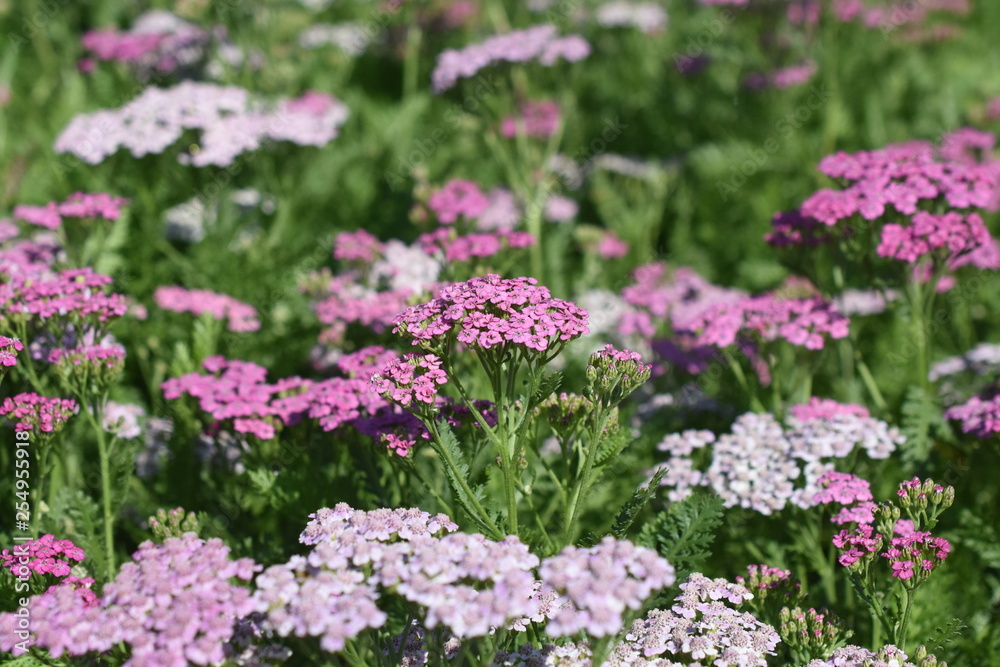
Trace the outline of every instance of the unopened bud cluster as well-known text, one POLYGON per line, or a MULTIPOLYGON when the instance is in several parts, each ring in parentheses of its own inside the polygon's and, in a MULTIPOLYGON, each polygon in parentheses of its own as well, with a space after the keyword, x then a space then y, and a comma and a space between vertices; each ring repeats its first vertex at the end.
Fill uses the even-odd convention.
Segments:
POLYGON ((606 344, 603 349, 591 355, 586 370, 588 385, 586 392, 587 397, 594 401, 610 406, 615 406, 650 378, 652 366, 641 363, 640 354, 627 350, 617 350, 610 344, 606 344))
POLYGON ((149 526, 156 542, 164 542, 167 538, 180 537, 189 532, 197 534, 200 528, 200 524, 195 513, 186 511, 179 507, 168 511, 162 508, 158 509, 156 515, 149 518, 149 526))
POLYGON ((813 656, 824 656, 846 643, 853 633, 845 627, 842 621, 825 610, 818 610, 811 608, 804 610, 799 607, 791 608, 786 607, 781 610, 779 634, 784 642, 797 653, 813 656))

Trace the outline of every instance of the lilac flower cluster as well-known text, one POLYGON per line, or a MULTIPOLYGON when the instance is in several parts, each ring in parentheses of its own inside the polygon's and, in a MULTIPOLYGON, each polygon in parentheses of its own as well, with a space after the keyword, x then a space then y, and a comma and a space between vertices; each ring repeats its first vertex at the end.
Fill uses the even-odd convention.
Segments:
POLYGON ((146 412, 141 406, 132 404, 124 404, 108 400, 104 407, 102 428, 106 431, 124 439, 131 439, 139 437, 142 432, 138 419, 146 416, 146 412))
MULTIPOLYGON (((225 658, 223 645, 232 635, 235 621, 254 611, 249 589, 231 582, 233 578, 248 581, 259 568, 251 559, 230 560, 228 548, 219 539, 202 540, 191 532, 181 537, 169 538, 162 545, 145 541, 133 556, 133 561, 123 565, 115 580, 106 585, 98 604, 89 606, 85 595, 68 586, 57 586, 31 599, 31 612, 46 620, 31 627, 36 639, 32 646, 46 649, 54 659, 64 655, 81 656, 91 652, 104 652, 123 641, 131 647, 130 665, 220 664, 225 658)), ((14 613, 0 614, 0 650, 12 650, 17 620, 14 613)))
POLYGON ((30 432, 36 429, 42 433, 57 433, 62 430, 66 422, 70 417, 78 412, 79 407, 76 401, 71 399, 47 398, 32 392, 28 392, 5 398, 0 408, 0 416, 6 416, 15 422, 15 432, 30 432))
POLYGON ((207 312, 216 320, 226 320, 228 329, 234 332, 253 332, 261 328, 257 310, 248 304, 237 300, 227 295, 199 289, 188 289, 178 286, 159 286, 154 293, 154 299, 160 308, 180 313, 191 313, 197 316, 207 312))
POLYGON ((585 630, 590 637, 602 637, 616 634, 624 623, 623 615, 626 609, 640 610, 643 601, 653 592, 673 584, 675 580, 674 568, 652 550, 606 536, 597 546, 589 548, 568 547, 559 554, 545 560, 538 571, 548 590, 557 591, 565 604, 555 610, 546 628, 546 633, 551 637, 569 636, 585 630))
POLYGON ((908 660, 909 656, 894 645, 886 645, 874 653, 867 649, 852 645, 836 649, 826 660, 815 659, 808 663, 805 667, 947 667, 947 663, 938 660, 932 655, 928 655, 925 646, 919 646, 914 657, 916 663, 908 660))
POLYGON ((718 436, 708 431, 688 431, 667 435, 657 448, 671 454, 665 464, 669 470, 661 485, 672 487, 668 497, 677 502, 690 494, 692 487, 709 486, 723 498, 727 507, 739 505, 766 514, 782 510, 789 502, 806 510, 818 503, 816 497, 827 489, 820 481, 834 470, 829 460, 846 458, 859 444, 873 459, 887 458, 905 439, 896 429, 859 412, 857 406, 845 406, 843 411, 834 411, 828 402, 814 402, 799 415, 811 417, 803 420, 796 416, 793 408, 783 427, 771 414, 748 413, 738 417, 729 434, 718 436), (704 471, 695 465, 696 450, 705 450, 711 445, 711 461, 704 471), (804 482, 800 488, 795 484, 801 477, 804 482))
POLYGON ((684 664, 707 664, 737 667, 766 667, 766 656, 773 655, 780 638, 774 628, 759 621, 751 614, 738 611, 738 607, 755 596, 743 586, 720 579, 712 580, 695 572, 681 587, 682 592, 670 609, 653 610, 644 618, 635 621, 625 636, 625 640, 613 649, 607 664, 615 667, 629 665, 655 665, 673 667, 684 664))
POLYGON ((70 153, 90 164, 98 164, 121 148, 128 148, 134 157, 160 153, 176 142, 186 130, 200 130, 200 144, 192 154, 180 154, 180 162, 200 166, 228 166, 241 153, 259 148, 265 140, 290 141, 302 145, 323 146, 335 138, 348 115, 346 107, 332 96, 311 92, 296 99, 286 99, 269 109, 238 87, 188 81, 169 88, 148 87, 135 99, 118 110, 104 110, 76 116, 57 138, 54 147, 57 153, 70 153))
POLYGON ((459 79, 472 77, 483 68, 499 62, 522 63, 536 61, 545 66, 550 66, 560 59, 576 62, 585 58, 590 54, 590 45, 579 35, 557 37, 557 28, 552 25, 544 24, 525 29, 491 37, 479 44, 472 45, 460 50, 448 49, 439 54, 437 63, 431 76, 434 93, 441 93, 457 84, 459 79))
POLYGON ((963 432, 971 434, 981 439, 988 439, 1000 431, 1000 395, 989 397, 974 396, 962 404, 949 408, 944 415, 946 419, 960 421, 963 432))
POLYGON ((544 353, 587 332, 587 313, 572 303, 551 297, 549 291, 532 278, 501 279, 499 275, 490 274, 483 278, 474 278, 462 283, 442 288, 432 301, 407 308, 395 317, 393 331, 411 339, 413 344, 433 348, 443 344, 450 337, 473 348, 484 350, 512 347, 528 354, 535 352, 544 353))
POLYGON ((129 200, 102 193, 88 193, 76 192, 61 203, 52 202, 44 206, 19 205, 14 207, 12 215, 15 219, 52 230, 59 229, 65 218, 84 219, 100 219, 112 221, 119 219, 123 207, 128 204, 129 200))

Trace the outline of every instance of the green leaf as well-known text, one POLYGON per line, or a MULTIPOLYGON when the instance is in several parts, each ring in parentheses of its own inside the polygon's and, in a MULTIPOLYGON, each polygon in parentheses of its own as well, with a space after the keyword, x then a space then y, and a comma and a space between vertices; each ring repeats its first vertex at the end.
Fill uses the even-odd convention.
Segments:
POLYGON ((936 397, 927 393, 918 385, 911 385, 908 389, 901 411, 902 415, 901 430, 908 440, 902 453, 904 463, 911 464, 925 461, 929 456, 934 445, 933 432, 942 427, 947 427, 942 417, 941 409, 936 397))
POLYGON ((465 511, 477 524, 484 533, 490 534, 495 531, 486 523, 473 508, 477 500, 481 505, 486 497, 486 488, 481 485, 475 486, 471 484, 468 464, 464 461, 464 456, 457 438, 447 423, 438 421, 437 426, 439 436, 438 445, 444 449, 448 456, 455 464, 455 470, 446 464, 443 467, 453 493, 465 511), (466 484, 471 490, 472 496, 466 490, 466 484))
POLYGON ((655 472, 651 480, 644 486, 640 485, 635 491, 630 499, 621 508, 609 533, 618 539, 623 539, 627 531, 643 508, 654 498, 659 489, 661 480, 669 470, 665 467, 660 467, 655 472))
POLYGON ((959 618, 954 618, 943 626, 936 627, 934 633, 928 640, 925 645, 929 653, 934 654, 939 652, 950 643, 960 637, 968 627, 959 618))
POLYGON ((674 566, 679 582, 698 569, 711 556, 711 546, 722 522, 723 502, 717 495, 704 492, 696 492, 681 502, 672 504, 669 508, 644 526, 637 540, 639 544, 653 548, 674 566))
POLYGON ((43 531, 54 535, 59 539, 70 539, 86 553, 86 559, 83 564, 90 573, 104 572, 104 562, 105 556, 102 527, 100 522, 103 515, 96 501, 79 489, 71 489, 63 487, 56 493, 48 513, 43 516, 41 522, 43 531))
POLYGON ((528 406, 529 411, 533 409, 550 396, 562 385, 563 375, 560 371, 555 373, 542 375, 536 386, 528 406))

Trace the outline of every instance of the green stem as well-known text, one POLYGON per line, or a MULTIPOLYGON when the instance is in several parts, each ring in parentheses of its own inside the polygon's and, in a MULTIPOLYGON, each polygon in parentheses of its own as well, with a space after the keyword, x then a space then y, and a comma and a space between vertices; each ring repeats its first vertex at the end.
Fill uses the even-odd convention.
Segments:
POLYGON ((406 45, 406 52, 404 58, 404 83, 403 94, 405 100, 409 98, 417 91, 417 85, 419 69, 419 59, 422 37, 422 31, 419 25, 415 21, 407 28, 406 45))
POLYGON ((736 378, 741 387, 749 397, 751 406, 755 413, 763 413, 767 411, 759 399, 755 390, 750 385, 741 365, 732 350, 727 347, 723 351, 736 378))
POLYGON ((595 414, 594 425, 589 439, 587 453, 583 468, 579 472, 567 512, 567 521, 564 530, 564 546, 568 545, 572 539, 573 531, 580 509, 579 502, 589 488, 591 481, 590 477, 597 453, 600 438, 606 427, 611 415, 611 408, 603 407, 602 411, 595 414))
POLYGON ((468 503, 464 502, 459 497, 460 504, 485 528, 492 533, 491 538, 500 540, 504 537, 503 533, 490 518, 488 513, 478 500, 462 474, 448 449, 443 443, 436 425, 432 420, 425 423, 433 437, 434 448, 442 458, 465 495, 468 499, 468 503))
POLYGON ((92 410, 86 408, 82 411, 87 415, 97 437, 101 472, 102 498, 106 560, 106 569, 107 581, 111 581, 116 571, 113 536, 113 522, 110 481, 110 464, 109 449, 102 426, 104 401, 94 405, 92 410))
POLYGON ((913 605, 915 594, 915 589, 906 587, 905 590, 906 597, 901 618, 899 624, 895 639, 893 642, 897 647, 903 648, 905 644, 911 610, 913 605))

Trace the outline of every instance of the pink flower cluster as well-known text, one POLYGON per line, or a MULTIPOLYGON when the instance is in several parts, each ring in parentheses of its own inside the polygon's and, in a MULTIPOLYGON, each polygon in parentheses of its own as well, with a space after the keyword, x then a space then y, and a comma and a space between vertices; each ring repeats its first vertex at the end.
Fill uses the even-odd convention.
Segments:
POLYGON ((964 216, 956 211, 937 215, 917 210, 908 226, 891 223, 883 227, 877 251, 878 256, 914 263, 923 257, 935 255, 944 250, 944 259, 958 259, 992 243, 992 238, 981 217, 974 212, 964 216))
POLYGON ((847 404, 828 399, 812 396, 807 403, 794 405, 789 408, 789 413, 802 422, 818 419, 823 420, 831 420, 840 415, 852 415, 862 418, 870 418, 870 412, 862 406, 855 404, 847 404))
POLYGON ((552 25, 545 24, 491 37, 479 44, 468 46, 460 50, 448 49, 439 54, 436 66, 431 76, 434 93, 441 93, 457 84, 460 79, 472 77, 483 68, 499 62, 522 63, 536 61, 545 66, 554 65, 560 58, 570 62, 576 62, 585 58, 590 54, 590 45, 579 35, 557 37, 557 28, 552 25))
MULTIPOLYGON (((865 503, 873 500, 869 482, 849 473, 843 473, 835 471, 831 471, 822 475, 816 483, 821 489, 812 498, 812 503, 816 505, 836 503, 847 506, 857 503, 865 503)), ((843 523, 836 520, 835 516, 834 521, 838 523, 843 523)))
POLYGON ((849 154, 841 152, 823 158, 817 168, 823 173, 846 184, 842 190, 822 189, 811 196, 799 207, 802 214, 831 226, 856 214, 867 220, 875 220, 885 215, 888 205, 907 217, 917 213, 919 202, 942 200, 954 209, 981 208, 995 211, 999 202, 1000 162, 990 158, 981 162, 951 159, 945 155, 949 140, 946 136, 941 149, 922 141, 890 145, 883 149, 849 154))
POLYGON ((17 365, 17 352, 24 350, 24 346, 20 339, 0 336, 0 378, 6 371, 6 369, 17 365))
POLYGON ((113 281, 109 276, 95 273, 89 268, 67 269, 47 278, 33 279, 17 275, 8 283, 0 284, 0 311, 5 319, 10 320, 21 318, 51 327, 57 321, 62 324, 101 323, 124 314, 128 307, 124 296, 114 293, 108 294, 103 289, 113 281))
POLYGON ((333 97, 314 92, 295 100, 284 100, 268 108, 241 88, 202 82, 186 81, 170 88, 148 87, 136 98, 118 110, 104 110, 76 116, 57 138, 53 147, 57 153, 70 153, 90 164, 98 164, 121 148, 128 148, 134 157, 161 153, 180 139, 186 131, 195 130, 201 134, 197 149, 190 154, 181 153, 179 161, 197 166, 228 166, 242 153, 259 148, 265 140, 290 141, 301 145, 322 146, 334 139, 348 116, 347 108, 333 97))
POLYGON ((787 299, 768 294, 730 303, 720 303, 710 307, 690 323, 691 331, 696 334, 695 345, 710 345, 722 348, 735 344, 739 335, 755 334, 765 341, 784 340, 792 344, 814 350, 824 349, 826 336, 835 340, 848 336, 850 320, 839 312, 833 304, 818 297, 787 299))
POLYGON ((453 224, 461 217, 472 220, 479 217, 488 208, 490 201, 475 182, 461 179, 453 179, 431 195, 428 201, 428 206, 442 224, 453 224))
POLYGON ((165 381, 161 386, 166 399, 175 400, 186 394, 199 399, 199 407, 217 421, 232 420, 235 432, 252 434, 264 440, 272 439, 276 434, 275 419, 279 419, 286 425, 295 424, 309 407, 309 400, 301 392, 310 387, 310 382, 293 376, 273 384, 265 383, 267 370, 251 362, 228 360, 220 356, 213 356, 203 361, 203 367, 213 375, 191 373, 165 381))
POLYGON ((751 90, 759 90, 768 88, 775 89, 785 89, 804 84, 814 77, 818 69, 815 61, 808 61, 795 65, 777 69, 770 72, 756 72, 749 75, 744 79, 743 86, 751 90))
POLYGON ((117 220, 120 216, 123 207, 128 204, 129 200, 102 193, 87 193, 77 192, 61 203, 52 202, 44 206, 19 205, 14 207, 12 214, 14 218, 52 230, 58 229, 65 218, 117 220))
POLYGON ((251 306, 227 295, 199 289, 188 289, 177 286, 161 286, 155 290, 154 299, 160 308, 180 313, 191 313, 197 316, 207 312, 218 320, 227 320, 228 330, 235 332, 251 332, 259 330, 260 326, 257 310, 251 306))
POLYGON ((555 134, 558 129, 561 118, 560 108, 556 102, 548 100, 527 100, 522 105, 519 116, 509 116, 503 119, 501 126, 501 133, 508 138, 513 138, 522 133, 526 136, 542 139, 546 139, 555 134))
POLYGON ((525 248, 535 244, 535 239, 530 233, 521 231, 501 230, 486 232, 478 232, 460 235, 450 228, 440 228, 434 231, 420 235, 416 241, 427 256, 441 258, 447 262, 465 262, 477 258, 493 257, 508 248, 525 248))
POLYGON ((345 261, 358 261, 366 263, 373 263, 382 252, 384 245, 373 235, 362 228, 354 232, 343 232, 337 235, 333 252, 333 257, 338 260, 345 261))
POLYGON ((447 373, 441 368, 442 360, 434 354, 419 355, 414 353, 408 353, 402 357, 391 360, 377 373, 371 376, 371 388, 381 396, 398 404, 404 408, 411 405, 414 401, 431 405, 437 401, 439 386, 447 383, 447 373))
POLYGON ((336 276, 322 274, 316 277, 323 282, 315 291, 321 299, 312 305, 320 322, 328 327, 319 337, 322 342, 339 343, 343 338, 349 324, 356 323, 380 333, 391 326, 393 317, 406 307, 408 300, 412 294, 412 289, 408 288, 380 290, 361 284, 356 274, 350 272, 336 276))
POLYGON ((442 288, 433 301, 409 307, 394 318, 394 332, 412 339, 414 345, 433 347, 443 343, 446 338, 453 335, 457 341, 478 349, 486 350, 516 346, 527 352, 544 352, 587 333, 587 312, 571 303, 552 297, 547 288, 538 285, 534 278, 502 279, 499 275, 490 274, 483 278, 478 278, 442 288))
MULTIPOLYGON (((233 578, 248 582, 259 567, 250 559, 229 560, 229 549, 219 539, 203 540, 191 532, 183 536, 168 538, 162 545, 147 541, 140 545, 131 562, 124 564, 115 579, 106 585, 97 604, 90 607, 85 596, 67 586, 57 586, 30 600, 31 611, 46 622, 31 625, 35 640, 30 646, 46 649, 53 658, 107 651, 123 641, 131 647, 131 664, 162 666, 182 664, 211 665, 225 661, 223 645, 232 635, 235 622, 254 610, 250 589, 231 582, 233 578)), ((10 651, 14 648, 17 618, 13 612, 0 615, 0 650, 10 651)))
POLYGON ((6 416, 15 422, 15 431, 21 432, 38 430, 43 433, 54 433, 60 431, 70 417, 77 413, 79 407, 76 401, 71 399, 47 398, 32 392, 28 392, 6 398, 0 406, 0 416, 6 416))

